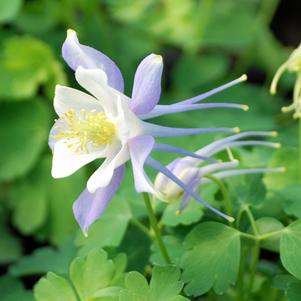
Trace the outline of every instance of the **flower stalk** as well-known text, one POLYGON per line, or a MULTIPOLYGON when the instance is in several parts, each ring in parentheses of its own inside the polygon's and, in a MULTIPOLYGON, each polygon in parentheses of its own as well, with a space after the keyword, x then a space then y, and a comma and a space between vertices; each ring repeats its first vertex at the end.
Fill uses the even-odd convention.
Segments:
POLYGON ((220 189, 223 196, 223 200, 225 211, 229 216, 232 216, 233 214, 233 210, 231 201, 229 195, 228 191, 225 185, 221 180, 214 176, 210 175, 206 175, 205 177, 207 178, 218 185, 220 189))
POLYGON ((167 265, 172 263, 170 258, 166 247, 163 241, 158 224, 157 219, 155 215, 154 211, 152 207, 149 195, 147 193, 143 193, 143 196, 148 215, 150 224, 153 230, 162 255, 167 265))

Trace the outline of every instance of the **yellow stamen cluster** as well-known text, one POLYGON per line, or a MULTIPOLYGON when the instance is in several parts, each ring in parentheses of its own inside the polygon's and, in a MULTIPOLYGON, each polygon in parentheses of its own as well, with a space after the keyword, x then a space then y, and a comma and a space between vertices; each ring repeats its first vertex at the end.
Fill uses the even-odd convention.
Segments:
POLYGON ((57 133, 54 136, 55 139, 66 139, 67 146, 76 153, 88 153, 91 148, 99 148, 99 147, 107 144, 111 144, 115 136, 116 132, 115 125, 111 122, 109 120, 103 112, 98 112, 94 109, 87 113, 83 108, 77 113, 73 108, 65 113, 61 118, 61 122, 56 128, 57 133))

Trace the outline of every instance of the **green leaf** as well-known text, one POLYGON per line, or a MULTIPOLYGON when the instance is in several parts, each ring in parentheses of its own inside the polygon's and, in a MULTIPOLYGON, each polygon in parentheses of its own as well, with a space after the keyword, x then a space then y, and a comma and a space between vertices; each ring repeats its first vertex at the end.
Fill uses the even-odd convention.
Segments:
POLYGON ((153 9, 147 10, 141 17, 140 23, 136 23, 136 26, 142 27, 143 29, 148 31, 158 39, 163 40, 167 43, 178 46, 182 48, 195 50, 200 42, 200 35, 203 29, 203 19, 208 19, 204 16, 203 11, 207 12, 207 10, 202 8, 204 7, 193 1, 169 0, 164 1, 164 5, 160 6, 153 5, 153 9), (186 39, 188 35, 190 38, 186 39))
POLYGON ((195 227, 187 236, 184 242, 185 252, 182 259, 181 266, 183 269, 183 279, 186 284, 185 291, 188 295, 197 296, 208 292, 212 287, 217 294, 221 294, 225 292, 229 286, 235 283, 238 271, 240 258, 240 239, 238 231, 223 224, 215 222, 205 222, 195 227))
POLYGON ((31 291, 21 290, 23 291, 15 292, 13 293, 4 298, 2 301, 21 301, 19 300, 26 301, 34 301, 34 299, 33 295, 31 291))
POLYGON ((184 301, 189 299, 183 297, 179 295, 184 284, 180 280, 180 272, 178 268, 171 266, 162 267, 156 266, 153 270, 152 277, 149 285, 144 277, 140 273, 136 272, 130 272, 126 277, 125 281, 126 289, 121 292, 119 301, 184 301))
POLYGON ((52 243, 58 245, 65 241, 65 240, 69 235, 74 233, 79 227, 75 220, 72 209, 72 205, 82 191, 86 186, 86 174, 84 168, 78 171, 73 175, 63 179, 55 179, 51 178, 50 171, 50 167, 48 170, 48 175, 50 179, 50 184, 48 193, 49 201, 49 218, 46 231, 47 235, 52 243))
MULTIPOLYGON (((170 257, 173 264, 178 265, 184 252, 184 247, 183 249, 182 241, 183 240, 178 237, 174 236, 169 235, 171 236, 165 236, 162 238, 167 249, 170 257)), ((155 265, 164 265, 165 261, 163 257, 157 242, 155 240, 151 247, 152 253, 150 260, 155 265)))
POLYGON ((301 203, 299 197, 301 194, 301 186, 298 184, 294 184, 296 185, 291 185, 279 191, 280 196, 284 199, 284 203, 283 206, 286 213, 286 214, 294 216, 298 218, 301 218, 301 203))
POLYGON ((46 277, 42 278, 34 287, 34 294, 36 301, 77 301, 76 296, 69 282, 65 279, 53 273, 49 272, 46 277))
POLYGON ((3 298, 14 292, 19 291, 23 289, 23 286, 21 282, 17 279, 13 278, 9 276, 1 276, 0 279, 0 288, 1 286, 0 295, 0 300, 3 300, 3 298))
POLYGON ((134 226, 135 225, 130 224, 122 240, 122 241, 118 247, 118 251, 122 252, 127 254, 128 265, 128 270, 133 270, 141 272, 145 271, 145 266, 149 263, 150 249, 150 238, 145 235, 141 230, 134 226), (136 259, 139 258, 139 260, 136 259))
POLYGON ((269 173, 265 174, 264 181, 267 187, 273 190, 279 190, 284 188, 289 185, 297 184, 298 180, 299 172, 299 168, 297 163, 296 165, 296 158, 298 158, 298 150, 295 148, 289 147, 285 147, 276 151, 271 161, 269 167, 280 167, 282 166, 286 168, 285 176, 281 173, 269 173))
POLYGON ((120 254, 112 260, 108 259, 106 251, 100 250, 93 250, 86 256, 78 257, 71 262, 69 273, 72 284, 64 278, 61 277, 53 273, 49 273, 36 284, 34 291, 36 300, 39 301, 76 301, 78 300, 76 296, 79 296, 81 301, 118 301, 118 296, 124 281, 124 270, 126 266, 126 260, 124 255, 120 254))
POLYGON ((227 180, 229 186, 230 198, 236 201, 240 206, 248 204, 254 205, 258 205, 264 202, 266 195, 266 189, 263 183, 262 179, 262 175, 258 174, 254 175, 247 175, 238 177, 234 177, 227 180))
MULTIPOLYGON (((290 50, 283 46, 280 40, 278 40, 274 33, 266 28, 262 28, 257 31, 257 41, 254 43, 252 53, 253 51, 252 57, 253 61, 255 58, 255 62, 258 67, 259 65, 261 69, 265 69, 271 78, 274 76, 275 72, 284 61, 286 61, 290 53, 289 52, 290 50)), ((281 87, 285 81, 284 77, 280 83, 281 87)))
MULTIPOLYGON (((280 231, 285 228, 284 227, 282 223, 276 219, 271 217, 264 217, 257 220, 256 219, 256 223, 258 230, 259 234, 266 234, 272 232, 280 231)), ((266 249, 271 251, 278 252, 279 252, 280 245, 280 241, 281 233, 279 233, 279 235, 272 236, 271 238, 266 239, 261 242, 261 246, 266 249)))
POLYGON ((148 284, 144 276, 137 272, 130 272, 126 275, 125 282, 126 290, 121 291, 119 301, 149 301, 149 289, 148 284))
POLYGON ((259 217, 264 217, 268 216, 273 217, 280 220, 286 218, 286 215, 283 210, 284 199, 276 193, 271 192, 267 194, 267 198, 265 199, 263 203, 256 207, 253 207, 253 211, 256 217, 261 218, 259 217))
POLYGON ((18 280, 14 278, 12 278, 8 276, 2 276, 4 277, 0 277, 0 285, 1 289, 0 292, 0 297, 1 301, 21 301, 19 300, 26 301, 34 301, 33 296, 31 292, 24 289, 22 283, 18 280))
POLYGON ((2 56, 0 62, 0 96, 2 100, 7 99, 20 99, 24 100, 35 95, 40 85, 46 84, 50 78, 54 73, 54 69, 53 64, 58 64, 55 59, 51 49, 47 44, 37 39, 27 36, 21 37, 11 37, 5 42, 2 56))
POLYGON ((64 9, 61 7, 64 3, 58 3, 53 1, 43 0, 37 1, 26 1, 23 6, 18 17, 15 21, 15 25, 23 31, 31 34, 38 35, 42 33, 46 32, 52 29, 59 20, 60 15, 59 9, 64 9))
POLYGON ((5 223, 5 220, 1 213, 0 218, 0 264, 3 264, 12 262, 20 258, 22 254, 22 246, 20 242, 17 237, 14 236, 8 228, 5 223))
POLYGON ((194 89, 198 88, 203 85, 211 84, 212 82, 216 81, 224 76, 227 70, 228 61, 226 57, 221 55, 215 54, 204 54, 200 56, 195 56, 191 55, 187 56, 181 56, 175 66, 173 74, 173 86, 175 90, 177 90, 191 93, 194 89))
POLYGON ((153 0, 130 0, 122 1, 122 2, 114 0, 109 0, 111 1, 105 1, 108 6, 113 17, 114 17, 120 20, 128 22, 135 22, 135 21, 140 19, 146 11, 150 4, 153 0))
POLYGON ((26 235, 33 233, 43 225, 46 221, 48 211, 47 192, 48 192, 47 181, 49 177, 45 177, 45 160, 42 160, 26 178, 22 181, 18 181, 13 190, 11 196, 13 203, 14 201, 13 221, 14 225, 20 230, 20 232, 26 235))
POLYGON ((247 47, 254 41, 256 30, 258 26, 258 22, 254 22, 254 19, 257 12, 255 4, 257 2, 249 1, 240 2, 232 1, 222 1, 220 2, 213 2, 213 7, 211 8, 212 14, 206 31, 205 31, 203 43, 207 46, 216 47, 224 47, 232 49, 236 51, 242 48, 247 47), (236 14, 238 10, 240 14, 236 14))
POLYGON ((49 271, 63 275, 68 275, 69 266, 73 258, 75 257, 76 251, 73 241, 69 240, 65 244, 61 246, 57 249, 50 247, 44 247, 36 250, 30 255, 22 257, 16 264, 10 266, 9 272, 12 276, 19 277, 25 276, 45 274, 49 271))
POLYGON ((49 112, 45 104, 40 100, 21 103, 0 103, 0 128, 2 129, 0 133, 1 146, 0 153, 0 180, 5 180, 7 181, 25 174, 34 165, 46 143, 48 135, 49 125, 49 112))
POLYGON ((9 21, 13 20, 19 11, 22 5, 22 0, 1 0, 0 3, 0 23, 9 21))
POLYGON ((297 220, 285 228, 282 234, 280 241, 280 255, 281 261, 283 265, 286 269, 288 271, 294 276, 300 280, 301 280, 301 220, 297 220))
POLYGON ((184 209, 180 214, 177 214, 178 208, 179 210, 179 205, 180 201, 168 204, 165 209, 163 213, 161 221, 165 225, 174 227, 182 224, 183 225, 189 225, 193 223, 198 222, 202 217, 204 213, 204 207, 199 203, 194 200, 190 200, 190 201, 184 209))
POLYGON ((273 279, 273 287, 278 288, 280 290, 286 290, 288 286, 288 284, 292 282, 292 281, 296 281, 296 278, 289 274, 278 274, 280 275, 276 275, 273 279))
POLYGON ((74 260, 70 268, 70 276, 75 287, 82 301, 94 300, 104 288, 111 286, 114 282, 114 278, 119 278, 124 271, 117 271, 118 274, 116 276, 116 269, 115 265, 113 261, 107 258, 107 253, 101 250, 94 250, 89 253, 87 257, 80 257, 74 260))
POLYGON ((78 226, 73 216, 72 205, 86 184, 86 178, 84 169, 80 170, 73 175, 63 179, 53 179, 51 176, 51 156, 44 156, 39 163, 29 176, 20 183, 12 192, 12 198, 14 202, 14 206, 13 221, 15 225, 22 233, 29 234, 34 233, 41 239, 47 238, 53 243, 57 245, 62 243, 66 238, 78 228, 78 226))
POLYGON ((150 284, 150 300, 164 301, 173 300, 185 300, 187 299, 179 295, 183 287, 183 282, 179 280, 181 275, 180 270, 176 267, 158 267, 153 268, 152 278, 150 284))
POLYGON ((290 301, 300 301, 301 299, 301 282, 292 281, 288 286, 287 289, 287 300, 290 301))

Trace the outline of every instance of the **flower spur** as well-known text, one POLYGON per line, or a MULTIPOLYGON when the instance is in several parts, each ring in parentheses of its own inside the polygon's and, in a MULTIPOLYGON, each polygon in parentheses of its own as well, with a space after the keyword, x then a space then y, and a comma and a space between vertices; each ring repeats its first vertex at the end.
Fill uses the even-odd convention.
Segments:
MULTIPOLYGON (((190 157, 177 158, 165 167, 155 160, 149 157, 145 163, 159 171, 156 177, 154 185, 157 191, 160 191, 161 200, 165 202, 172 202, 181 199, 178 213, 183 210, 192 196, 192 191, 195 195, 200 190, 202 186, 211 182, 209 175, 219 179, 245 174, 272 172, 283 172, 285 168, 253 168, 237 169, 239 166, 239 161, 233 158, 231 150, 232 148, 244 146, 263 146, 275 148, 279 148, 281 144, 266 141, 254 140, 240 140, 251 137, 275 137, 277 133, 273 132, 255 131, 257 132, 247 132, 241 133, 217 140, 209 144, 195 152, 197 155, 210 157, 224 150, 228 151, 230 160, 229 162, 214 162, 204 165, 207 162, 190 157), (171 179, 174 175, 189 187, 191 192, 189 193, 174 182, 177 182, 171 179)), ((217 210, 214 208, 209 208, 213 211, 217 210)))
MULTIPOLYGON (((141 192, 146 192, 156 195, 160 194, 154 187, 144 171, 144 164, 152 151, 160 148, 160 151, 171 152, 201 160, 211 160, 205 156, 167 145, 159 145, 155 143, 155 137, 170 137, 217 132, 236 133, 239 128, 171 128, 149 123, 145 121, 150 118, 173 113, 209 108, 235 108, 247 110, 247 106, 239 104, 223 103, 213 103, 199 104, 200 101, 247 79, 245 75, 229 83, 197 96, 171 105, 158 105, 161 92, 161 80, 163 65, 161 56, 153 54, 146 57, 139 65, 136 71, 131 99, 123 94, 124 85, 122 76, 120 71, 113 61, 100 52, 90 47, 80 44, 74 31, 69 30, 62 49, 63 56, 68 65, 75 71, 76 80, 89 94, 72 88, 57 85, 54 100, 54 108, 59 117, 52 129, 50 135, 49 144, 53 151, 52 175, 56 178, 67 177, 83 166, 96 159, 103 158, 103 163, 90 177, 87 183, 87 187, 78 198, 73 207, 75 216, 84 233, 87 233, 90 226, 102 213, 118 188, 123 178, 125 169, 125 163, 131 159, 136 191, 141 192)), ((192 193, 199 201, 225 218, 231 221, 231 218, 215 209, 192 193)), ((190 190, 181 180, 177 179, 183 189, 189 194, 190 190)))

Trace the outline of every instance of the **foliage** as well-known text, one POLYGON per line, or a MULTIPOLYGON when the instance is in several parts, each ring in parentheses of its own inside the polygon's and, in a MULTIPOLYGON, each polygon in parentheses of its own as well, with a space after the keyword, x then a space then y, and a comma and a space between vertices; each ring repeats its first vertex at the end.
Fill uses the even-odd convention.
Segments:
MULTIPOLYGON (((288 75, 280 85, 281 96, 271 97, 268 92, 270 81, 277 68, 288 56, 291 50, 283 45, 281 34, 273 24, 278 21, 277 0, 222 0, 125 0, 30 0, 0 0, 0 271, 0 299, 4 301, 110 301, 259 300, 301 300, 301 232, 300 171, 296 124, 289 115, 281 115, 280 109, 286 102, 285 96, 291 92, 292 80, 288 75), (87 238, 81 234, 72 214, 72 204, 85 186, 88 173, 97 167, 92 164, 68 178, 56 180, 50 177, 51 151, 47 144, 48 134, 55 117, 52 104, 55 85, 70 82, 70 86, 75 86, 72 72, 64 63, 61 56, 61 46, 68 28, 76 30, 84 43, 99 49, 114 59, 125 75, 126 90, 128 95, 136 66, 143 57, 151 52, 163 54, 165 62, 162 105, 193 96, 241 75, 247 72, 251 82, 234 87, 215 96, 212 101, 245 103, 251 107, 249 112, 226 109, 191 112, 166 117, 165 124, 188 127, 239 127, 243 130, 277 130, 279 134, 277 140, 283 144, 283 149, 273 151, 260 147, 234 149, 234 156, 246 167, 269 166, 285 166, 288 172, 231 178, 224 182, 232 206, 227 206, 221 188, 215 184, 204 186, 200 192, 201 196, 216 207, 234 216, 236 221, 230 225, 210 213, 199 203, 190 201, 180 215, 176 214, 180 203, 164 204, 153 202, 162 235, 172 263, 166 264, 158 243, 149 227, 142 197, 135 193, 132 176, 129 171, 121 188, 102 217, 91 229, 87 238)), ((173 140, 172 144, 195 151, 219 136, 199 136, 173 140)), ((159 152, 160 160, 168 164, 171 158, 159 152)), ((289 26, 282 31, 291 31, 289 26)))

